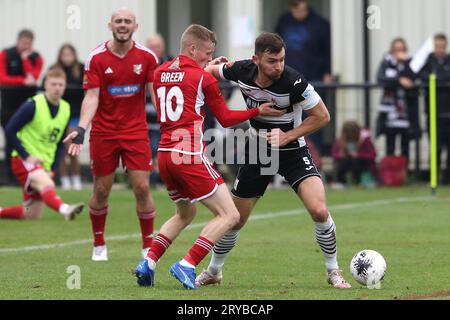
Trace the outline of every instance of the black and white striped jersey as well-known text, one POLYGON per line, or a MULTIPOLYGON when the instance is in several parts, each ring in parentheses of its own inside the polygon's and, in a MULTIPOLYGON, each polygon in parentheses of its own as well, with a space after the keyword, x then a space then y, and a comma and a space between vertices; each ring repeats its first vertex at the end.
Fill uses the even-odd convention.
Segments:
MULTIPOLYGON (((278 109, 287 109, 287 111, 282 117, 275 117, 259 116, 249 120, 252 128, 258 130, 264 129, 269 131, 270 129, 279 128, 285 132, 299 126, 302 121, 302 111, 310 109, 314 107, 319 103, 321 98, 314 89, 300 73, 288 66, 285 67, 280 79, 276 81, 269 87, 262 88, 256 84, 254 80, 257 74, 257 67, 252 60, 243 60, 235 62, 231 67, 227 67, 224 63, 219 70, 222 79, 236 82, 238 84, 245 101, 248 109, 255 108, 264 103, 274 101, 278 109)), ((300 137, 297 141, 290 143, 281 149, 290 149, 302 147, 306 145, 304 137, 300 137)))

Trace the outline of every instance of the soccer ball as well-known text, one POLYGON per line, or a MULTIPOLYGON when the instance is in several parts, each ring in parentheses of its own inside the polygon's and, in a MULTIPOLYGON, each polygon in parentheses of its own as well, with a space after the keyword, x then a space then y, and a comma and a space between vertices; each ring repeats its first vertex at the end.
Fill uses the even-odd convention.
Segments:
POLYGON ((353 277, 357 282, 370 288, 375 288, 379 289, 381 286, 381 280, 383 280, 386 270, 386 264, 385 260, 381 254, 373 250, 363 250, 355 254, 350 263, 350 271, 353 277))

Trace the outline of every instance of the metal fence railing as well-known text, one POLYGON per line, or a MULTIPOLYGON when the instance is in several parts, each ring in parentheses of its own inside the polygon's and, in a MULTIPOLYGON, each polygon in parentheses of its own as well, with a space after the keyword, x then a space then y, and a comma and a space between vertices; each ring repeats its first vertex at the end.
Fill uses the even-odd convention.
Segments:
MULTIPOLYGON (((374 118, 377 113, 378 106, 382 92, 383 86, 376 83, 326 83, 319 82, 312 83, 317 91, 322 95, 331 115, 332 119, 330 124, 322 130, 322 142, 321 155, 326 157, 331 155, 331 147, 338 133, 338 129, 344 120, 357 120, 362 125, 369 129, 374 133, 374 118)), ((410 169, 415 172, 415 178, 420 179, 421 171, 429 169, 429 140, 427 118, 426 114, 429 84, 418 84, 412 89, 416 94, 417 107, 421 133, 413 140, 414 146, 410 146, 410 169)), ((5 157, 3 135, 0 135, 0 163, 4 163, 5 157)), ((444 90, 450 90, 450 83, 439 83, 437 86, 437 91, 444 90)), ((384 146, 382 141, 377 143, 379 153, 383 154, 382 150, 384 146)), ((68 86, 67 90, 80 90, 79 87, 68 86)), ((5 89, 10 90, 14 88, 10 87, 0 87, 0 91, 5 89)), ((237 87, 234 87, 234 94, 239 94, 237 87)), ((43 87, 38 87, 36 91, 42 91, 43 87)))

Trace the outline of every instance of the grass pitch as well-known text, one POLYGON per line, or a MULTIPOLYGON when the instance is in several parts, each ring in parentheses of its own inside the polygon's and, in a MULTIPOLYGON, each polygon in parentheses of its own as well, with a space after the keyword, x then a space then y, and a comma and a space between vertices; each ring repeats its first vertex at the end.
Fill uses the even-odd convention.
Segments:
MULTIPOLYGON (((353 288, 349 290, 332 289, 325 281, 325 270, 322 254, 314 239, 314 224, 295 195, 291 190, 269 190, 253 212, 252 219, 242 231, 237 245, 226 261, 222 285, 202 288, 196 291, 187 291, 169 275, 168 269, 172 263, 183 257, 198 235, 204 222, 210 220, 211 214, 201 205, 192 226, 177 239, 158 263, 155 288, 139 288, 130 272, 140 260, 140 236, 138 220, 136 216, 134 198, 130 190, 112 190, 106 228, 109 262, 91 262, 91 229, 87 209, 76 220, 66 222, 58 215, 47 209, 40 221, 22 221, 0 220, 0 299, 219 299, 303 300, 316 299, 450 299, 450 188, 439 188, 437 197, 431 197, 429 187, 419 186, 396 189, 349 189, 341 191, 327 191, 327 201, 337 227, 339 264, 353 288), (353 255, 361 249, 372 249, 381 253, 387 261, 387 273, 380 290, 370 290, 357 284, 351 277, 348 264, 353 255), (67 282, 70 276, 70 265, 79 267, 81 278, 81 289, 68 289, 67 282)), ((156 229, 174 213, 174 206, 164 191, 153 192, 157 208, 156 229)), ((6 206, 21 203, 21 191, 16 188, 0 188, 0 206, 6 206)), ((59 192, 66 202, 88 201, 91 190, 59 192)), ((209 263, 209 255, 198 268, 197 273, 209 263)))

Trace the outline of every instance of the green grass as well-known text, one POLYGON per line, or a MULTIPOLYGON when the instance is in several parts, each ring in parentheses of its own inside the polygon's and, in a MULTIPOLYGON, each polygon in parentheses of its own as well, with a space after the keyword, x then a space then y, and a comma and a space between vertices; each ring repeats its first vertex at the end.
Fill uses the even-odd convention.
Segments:
MULTIPOLYGON (((450 219, 450 188, 441 188, 436 198, 429 197, 430 192, 428 187, 410 187, 398 189, 352 189, 341 191, 328 191, 328 203, 337 226, 339 263, 354 288, 345 291, 333 289, 326 284, 323 257, 314 238, 314 224, 295 195, 291 190, 270 190, 258 204, 252 215, 260 217, 269 213, 285 213, 277 217, 272 215, 249 222, 242 232, 237 246, 229 257, 224 270, 224 280, 220 286, 205 287, 197 291, 187 291, 167 273, 169 266, 184 255, 200 232, 198 226, 185 231, 175 242, 158 264, 155 288, 139 288, 130 272, 140 260, 140 247, 139 226, 135 211, 134 198, 130 190, 113 190, 105 236, 129 236, 108 241, 109 261, 105 263, 91 262, 91 234, 89 216, 86 211, 74 221, 67 222, 48 209, 40 221, 22 221, 0 220, 0 299, 253 299, 395 299, 419 295, 432 295, 437 292, 450 291, 450 240, 449 231, 450 219), (348 266, 353 254, 362 249, 373 249, 383 254, 389 267, 381 290, 370 290, 357 284, 350 276, 348 266), (65 284, 68 278, 67 267, 77 265, 81 270, 81 290, 69 290, 65 284), (63 247, 24 251, 24 247, 59 243, 70 244, 63 247), (4 248, 20 248, 13 252, 5 252, 4 248), (89 240, 84 243, 70 243, 78 240, 89 240)), ((156 229, 175 211, 165 192, 153 192, 157 208, 156 229)), ((0 206, 6 206, 21 203, 20 189, 0 188, 0 206)), ((68 202, 88 201, 90 190, 79 192, 60 191, 60 195, 68 202)), ((211 214, 200 205, 194 224, 208 221, 211 214)), ((209 261, 209 255, 198 269, 205 267, 209 261)))

